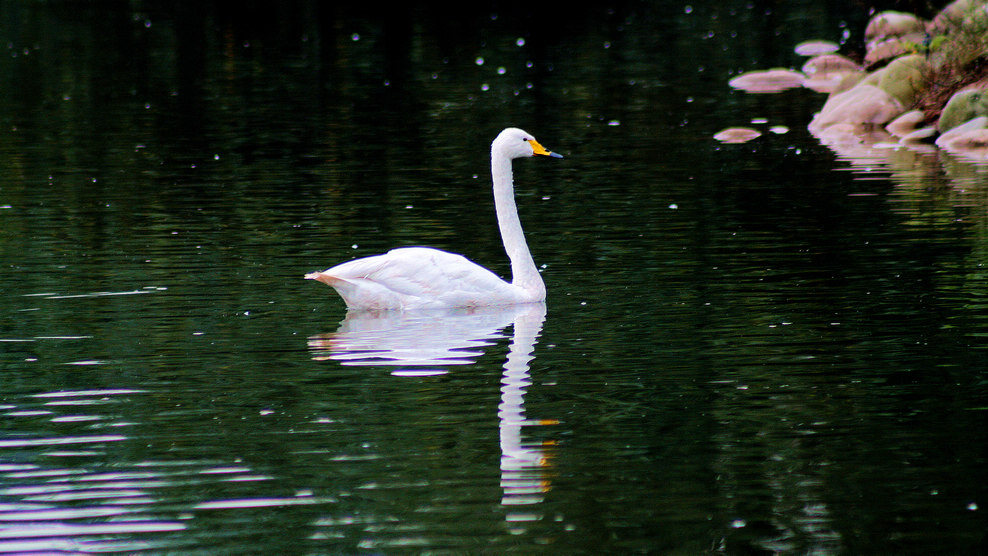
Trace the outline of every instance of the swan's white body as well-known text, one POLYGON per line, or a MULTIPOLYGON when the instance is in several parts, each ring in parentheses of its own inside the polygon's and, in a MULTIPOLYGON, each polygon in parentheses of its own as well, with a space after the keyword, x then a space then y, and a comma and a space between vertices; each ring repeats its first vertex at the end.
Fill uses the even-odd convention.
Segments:
POLYGON ((538 155, 561 157, 546 150, 529 134, 517 128, 508 128, 501 132, 491 145, 491 166, 496 213, 504 246, 511 263, 512 281, 506 282, 493 273, 460 255, 425 247, 398 248, 384 254, 353 260, 333 267, 325 271, 309 273, 304 278, 317 280, 333 287, 351 309, 422 309, 506 305, 544 301, 546 293, 545 286, 528 248, 518 215, 514 197, 511 160, 538 155))

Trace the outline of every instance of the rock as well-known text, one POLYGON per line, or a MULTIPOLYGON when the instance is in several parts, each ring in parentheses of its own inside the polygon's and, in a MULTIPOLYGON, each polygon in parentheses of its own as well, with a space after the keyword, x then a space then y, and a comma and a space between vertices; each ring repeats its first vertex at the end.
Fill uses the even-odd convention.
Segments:
POLYGON ((844 74, 832 91, 829 91, 833 93, 840 93, 849 90, 862 83, 867 76, 867 74, 863 72, 844 74))
POLYGON ((824 105, 820 112, 815 115, 809 126, 811 133, 817 134, 829 127, 839 123, 856 125, 861 124, 879 125, 887 123, 903 112, 902 104, 895 98, 876 86, 865 84, 860 84, 850 89, 840 93, 832 94, 824 105))
POLYGON ((752 140, 760 136, 762 134, 756 130, 748 128, 735 127, 725 129, 714 135, 714 140, 715 139, 723 143, 744 143, 752 140))
POLYGON ((981 161, 988 160, 988 129, 983 128, 968 131, 954 135, 940 147, 951 153, 971 159, 981 161))
POLYGON ((982 116, 970 120, 959 125, 939 136, 935 142, 938 147, 946 149, 949 144, 958 137, 970 132, 988 128, 988 117, 982 116))
POLYGON ((858 124, 840 123, 826 128, 816 135, 820 143, 832 149, 840 157, 849 161, 875 159, 877 155, 874 146, 892 139, 888 134, 871 126, 858 124))
POLYGON ((801 87, 805 78, 801 73, 784 69, 772 69, 761 71, 753 71, 742 74, 730 80, 729 85, 734 88, 740 89, 752 93, 765 93, 778 92, 790 88, 801 87))
POLYGON ((977 89, 967 89, 953 95, 944 107, 937 125, 938 130, 942 133, 948 131, 969 120, 982 116, 988 116, 988 91, 977 89))
POLYGON ((926 89, 929 84, 929 77, 931 73, 925 57, 917 54, 896 58, 885 68, 879 80, 878 87, 895 97, 905 106, 913 105, 917 98, 919 93, 926 89))
POLYGON ((801 68, 802 72, 808 76, 821 74, 836 73, 845 73, 862 71, 862 67, 852 60, 844 56, 836 54, 823 54, 809 59, 801 68))
POLYGON ((925 34, 919 34, 900 37, 895 37, 866 43, 866 53, 864 61, 866 66, 871 67, 883 61, 899 57, 908 54, 916 53, 920 45, 925 38, 925 34))
POLYGON ((903 12, 891 11, 885 11, 874 16, 867 25, 865 31, 865 42, 871 42, 886 39, 892 37, 901 37, 917 33, 922 36, 926 31, 926 24, 915 15, 903 12))
POLYGON ((828 41, 816 40, 800 42, 794 49, 795 53, 802 56, 814 56, 836 52, 839 48, 838 44, 828 41))
POLYGON ((901 137, 900 141, 903 143, 914 143, 924 141, 933 137, 938 133, 934 127, 926 126, 928 127, 919 128, 901 137))
POLYGON ((835 92, 849 74, 859 74, 863 77, 861 66, 844 56, 833 54, 826 54, 812 57, 801 68, 806 77, 802 86, 821 92, 835 92))
POLYGON ((918 126, 925 121, 925 115, 920 110, 912 110, 902 114, 893 120, 886 126, 886 130, 893 135, 902 138, 917 130, 918 126))
POLYGON ((865 31, 866 54, 864 62, 866 66, 872 66, 880 62, 901 56, 918 52, 926 37, 926 25, 922 20, 911 14, 893 11, 885 11, 874 16, 869 22, 865 31))

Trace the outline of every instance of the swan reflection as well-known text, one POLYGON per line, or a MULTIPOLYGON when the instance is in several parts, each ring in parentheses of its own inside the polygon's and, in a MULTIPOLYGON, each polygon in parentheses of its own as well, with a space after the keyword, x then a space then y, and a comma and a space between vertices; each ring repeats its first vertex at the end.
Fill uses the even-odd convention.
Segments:
POLYGON ((311 337, 308 343, 314 359, 339 361, 342 365, 394 366, 402 368, 391 374, 408 376, 445 373, 432 367, 473 364, 484 352, 484 348, 507 336, 504 329, 513 324, 508 351, 503 367, 498 415, 500 431, 502 506, 515 506, 540 503, 550 486, 548 471, 551 459, 551 442, 525 443, 522 434, 523 427, 558 423, 554 420, 528 420, 525 415, 524 396, 529 384, 529 365, 547 312, 544 302, 503 307, 407 312, 384 311, 380 312, 350 311, 336 332, 311 337))

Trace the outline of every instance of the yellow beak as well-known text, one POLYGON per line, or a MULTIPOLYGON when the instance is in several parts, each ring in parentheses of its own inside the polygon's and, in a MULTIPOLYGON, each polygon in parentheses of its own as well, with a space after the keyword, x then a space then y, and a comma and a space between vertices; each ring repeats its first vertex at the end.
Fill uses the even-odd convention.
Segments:
POLYGON ((563 158, 562 155, 547 150, 540 144, 534 139, 530 139, 529 142, 533 149, 535 155, 547 156, 557 158, 563 158))

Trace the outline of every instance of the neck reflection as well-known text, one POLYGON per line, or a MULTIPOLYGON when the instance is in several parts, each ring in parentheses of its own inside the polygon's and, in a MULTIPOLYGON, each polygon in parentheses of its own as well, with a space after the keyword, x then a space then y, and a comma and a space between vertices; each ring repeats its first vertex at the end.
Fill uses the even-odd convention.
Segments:
POLYGON ((544 302, 506 307, 406 312, 349 312, 336 332, 310 337, 308 344, 315 360, 336 360, 343 365, 384 366, 395 367, 391 374, 398 376, 424 376, 446 374, 450 365, 473 365, 487 347, 509 335, 503 330, 513 324, 501 381, 501 397, 498 407, 500 450, 500 484, 503 493, 501 503, 507 510, 506 520, 515 525, 538 517, 522 512, 521 507, 541 503, 551 486, 550 473, 553 442, 549 441, 526 442, 523 433, 525 427, 555 424, 556 420, 529 420, 526 416, 524 396, 530 384, 530 364, 534 358, 534 350, 547 314, 544 302))

